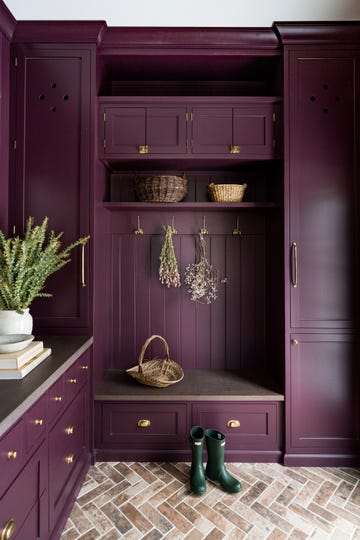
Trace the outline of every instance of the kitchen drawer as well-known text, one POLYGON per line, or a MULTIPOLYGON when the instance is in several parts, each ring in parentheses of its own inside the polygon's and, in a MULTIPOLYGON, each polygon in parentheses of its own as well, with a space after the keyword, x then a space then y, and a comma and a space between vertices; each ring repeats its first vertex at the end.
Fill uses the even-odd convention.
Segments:
POLYGON ((280 402, 259 402, 206 402, 194 403, 192 409, 192 421, 193 425, 199 425, 206 429, 216 429, 226 435, 226 448, 229 450, 242 450, 246 449, 259 450, 275 450, 279 448, 280 442, 280 402))
POLYGON ((183 448, 188 445, 187 432, 187 405, 183 403, 164 402, 150 403, 145 402, 117 403, 102 403, 102 443, 128 449, 136 448, 153 449, 174 449, 183 448))
MULTIPOLYGON (((39 507, 41 495, 46 492, 47 479, 46 475, 47 465, 47 448, 45 442, 35 454, 0 500, 1 511, 0 520, 0 535, 4 535, 4 538, 13 538, 19 540, 28 540, 37 538, 39 534, 40 526, 39 507), (10 536, 11 529, 15 532, 10 536)), ((43 522, 40 528, 43 530, 47 524, 46 512, 42 517, 43 522)))
POLYGON ((68 404, 72 400, 82 387, 88 380, 90 365, 90 353, 91 352, 87 351, 68 369, 64 375, 65 387, 65 391, 66 401, 68 404))
POLYGON ((1 438, 0 443, 0 495, 4 492, 20 471, 25 461, 25 425, 23 420, 21 420, 13 427, 1 438))
POLYGON ((65 379, 66 378, 62 377, 53 384, 47 393, 47 412, 48 424, 50 427, 53 423, 60 415, 63 411, 65 407, 65 379))
POLYGON ((49 434, 49 487, 50 509, 50 523, 52 527, 56 521, 74 487, 75 483, 87 457, 87 452, 86 447, 88 431, 86 425, 87 420, 86 415, 86 406, 87 392, 83 391, 77 395, 72 403, 60 418, 49 434))
POLYGON ((46 419, 46 395, 45 395, 37 401, 25 415, 25 430, 26 452, 29 453, 31 449, 35 446, 35 444, 39 443, 46 433, 47 422, 46 419))

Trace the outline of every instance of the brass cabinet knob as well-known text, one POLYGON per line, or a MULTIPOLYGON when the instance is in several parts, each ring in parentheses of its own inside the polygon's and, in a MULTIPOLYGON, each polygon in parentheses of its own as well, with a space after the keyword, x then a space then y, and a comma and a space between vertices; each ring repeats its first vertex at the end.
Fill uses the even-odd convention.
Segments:
POLYGON ((35 419, 35 422, 34 422, 36 426, 42 426, 43 424, 43 419, 35 419))
POLYGON ((7 458, 8 460, 12 459, 16 459, 17 457, 17 451, 13 450, 9 450, 7 454, 7 458))
POLYGON ((67 434, 68 435, 72 435, 74 433, 75 427, 74 425, 72 425, 68 426, 65 430, 65 431, 67 434))
POLYGON ((81 368, 83 370, 88 370, 88 365, 82 365, 81 368))
POLYGON ((69 455, 70 456, 65 457, 65 460, 68 465, 72 464, 74 461, 74 455, 73 453, 69 455))
POLYGON ((227 427, 232 428, 236 428, 240 427, 240 421, 238 420, 232 419, 227 422, 227 427))
POLYGON ((240 146, 238 145, 231 145, 230 148, 230 153, 233 154, 239 154, 240 152, 240 146))
POLYGON ((140 419, 137 424, 137 426, 142 428, 146 428, 151 426, 151 421, 148 419, 140 419))
POLYGON ((55 396, 54 399, 55 402, 60 402, 62 401, 62 397, 60 396, 55 396))
POLYGON ((16 528, 16 524, 14 519, 12 518, 10 518, 4 527, 1 534, 1 540, 8 540, 12 537, 14 533, 16 528))
POLYGON ((76 384, 77 383, 77 379, 76 378, 72 378, 71 380, 70 378, 68 382, 72 384, 76 384))
POLYGON ((295 338, 291 340, 291 343, 294 345, 298 345, 298 343, 299 343, 297 339, 295 339, 295 338))
POLYGON ((148 145, 140 145, 138 148, 139 153, 142 154, 147 154, 149 151, 149 149, 148 145))

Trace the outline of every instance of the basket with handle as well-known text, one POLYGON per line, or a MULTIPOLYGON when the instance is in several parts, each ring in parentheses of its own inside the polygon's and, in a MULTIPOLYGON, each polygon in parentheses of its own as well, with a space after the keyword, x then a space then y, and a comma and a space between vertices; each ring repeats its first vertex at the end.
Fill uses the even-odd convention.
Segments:
POLYGON ((180 365, 170 359, 168 345, 165 339, 159 335, 153 335, 145 341, 138 358, 138 365, 126 370, 128 374, 142 384, 155 387, 165 387, 180 382, 184 376, 184 372, 180 365), (145 352, 148 346, 154 339, 159 339, 163 342, 165 350, 165 354, 164 358, 155 358, 144 361, 145 352))

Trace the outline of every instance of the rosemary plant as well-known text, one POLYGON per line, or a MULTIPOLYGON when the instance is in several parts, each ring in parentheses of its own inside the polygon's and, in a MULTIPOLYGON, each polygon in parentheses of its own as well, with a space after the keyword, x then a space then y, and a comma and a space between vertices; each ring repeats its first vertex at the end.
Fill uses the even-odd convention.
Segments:
POLYGON ((162 247, 160 255, 160 259, 159 278, 161 283, 166 285, 168 288, 173 287, 180 287, 181 285, 180 275, 178 269, 177 261, 173 244, 172 237, 175 232, 173 226, 168 225, 170 226, 164 227, 165 231, 165 238, 162 247))
POLYGON ((79 245, 85 245, 90 237, 83 237, 62 249, 61 238, 63 233, 55 234, 53 230, 47 235, 48 218, 46 216, 41 225, 34 226, 34 220, 31 216, 27 221, 25 233, 23 238, 17 237, 5 238, 4 234, 0 229, 0 310, 15 310, 21 313, 23 309, 27 308, 36 297, 51 297, 52 295, 43 291, 47 278, 71 261, 70 254, 73 248, 79 245))

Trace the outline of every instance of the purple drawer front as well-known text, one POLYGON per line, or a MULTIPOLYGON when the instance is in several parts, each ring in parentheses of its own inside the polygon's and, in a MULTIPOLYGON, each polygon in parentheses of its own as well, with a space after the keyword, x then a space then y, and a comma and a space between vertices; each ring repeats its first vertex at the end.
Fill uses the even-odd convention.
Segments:
POLYGON ((26 451, 29 452, 36 443, 40 442, 43 437, 45 436, 47 423, 46 412, 46 395, 45 395, 37 401, 25 415, 25 427, 26 447, 26 451))
POLYGON ((103 444, 109 444, 124 448, 176 448, 183 447, 188 444, 186 435, 187 417, 187 405, 182 403, 169 403, 159 402, 155 404, 133 402, 135 403, 106 403, 102 405, 103 444))
POLYGON ((279 448, 280 414, 280 404, 277 402, 252 402, 224 403, 204 402, 193 404, 193 425, 200 425, 205 429, 211 428, 220 431, 226 435, 226 444, 228 449, 237 450, 245 449, 264 450, 270 450, 279 448))
POLYGON ((70 367, 64 375, 65 387, 66 402, 68 403, 72 400, 82 387, 86 383, 88 379, 88 375, 90 367, 90 353, 86 352, 70 367))
POLYGON ((0 496, 8 487, 20 471, 25 460, 25 426, 23 420, 21 420, 3 436, 0 442, 0 496))
POLYGON ((48 390, 47 397, 47 406, 48 424, 49 426, 59 417, 65 406, 65 380, 63 376, 48 390))

